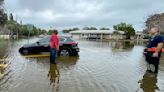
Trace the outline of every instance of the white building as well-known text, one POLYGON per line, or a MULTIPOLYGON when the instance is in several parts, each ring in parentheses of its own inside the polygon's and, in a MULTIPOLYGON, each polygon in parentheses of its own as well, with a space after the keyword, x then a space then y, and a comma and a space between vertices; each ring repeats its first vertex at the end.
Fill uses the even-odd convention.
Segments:
POLYGON ((10 30, 7 29, 6 25, 3 27, 0 26, 0 39, 10 39, 10 30))
POLYGON ((77 30, 79 31, 74 31, 70 32, 73 38, 76 39, 125 39, 126 37, 125 33, 122 31, 117 31, 117 33, 114 33, 115 30, 77 30))
POLYGON ((143 31, 139 31, 135 33, 134 39, 142 39, 147 35, 142 32, 143 31))

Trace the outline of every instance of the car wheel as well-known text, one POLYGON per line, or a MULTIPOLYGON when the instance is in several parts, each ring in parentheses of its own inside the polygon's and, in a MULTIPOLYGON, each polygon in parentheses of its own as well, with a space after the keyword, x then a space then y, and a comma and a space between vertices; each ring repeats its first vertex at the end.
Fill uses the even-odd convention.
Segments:
POLYGON ((67 49, 62 49, 60 52, 60 56, 70 56, 70 51, 67 49))
POLYGON ((24 49, 22 52, 22 54, 26 55, 30 53, 29 52, 27 49, 24 49))

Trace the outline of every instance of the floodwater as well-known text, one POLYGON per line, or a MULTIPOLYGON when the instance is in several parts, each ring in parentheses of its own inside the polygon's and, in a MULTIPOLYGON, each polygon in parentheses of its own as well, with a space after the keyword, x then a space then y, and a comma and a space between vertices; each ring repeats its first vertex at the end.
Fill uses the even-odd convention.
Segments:
MULTIPOLYGON (((49 63, 49 57, 43 57, 21 56, 18 51, 18 50, 23 44, 27 43, 27 40, 24 39, 16 41, 0 40, 0 92, 164 92, 164 56, 162 56, 159 73, 156 75, 148 73, 145 73, 146 69, 146 64, 142 52, 144 48, 144 42, 122 42, 98 41, 78 40, 79 44, 80 50, 79 56, 63 57, 57 57, 58 64, 54 65, 49 63)), ((30 42, 34 42, 39 38, 35 38, 30 40, 30 42)))

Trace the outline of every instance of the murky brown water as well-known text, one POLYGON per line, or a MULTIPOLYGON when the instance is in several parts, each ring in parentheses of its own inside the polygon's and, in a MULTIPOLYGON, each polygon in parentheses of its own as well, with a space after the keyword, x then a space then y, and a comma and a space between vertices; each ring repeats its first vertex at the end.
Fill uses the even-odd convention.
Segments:
MULTIPOLYGON (((145 74, 146 66, 142 52, 144 48, 144 44, 141 42, 113 42, 91 41, 87 41, 83 40, 79 41, 79 46, 81 50, 78 57, 58 57, 58 65, 50 65, 48 57, 30 58, 22 56, 17 52, 20 46, 27 42, 27 40, 21 40, 17 41, 0 41, 0 59, 1 64, 0 69, 0 92, 159 92, 164 92, 164 55, 161 61, 159 74, 156 76, 152 74, 146 73, 145 74)), ((38 39, 31 39, 32 42, 38 39)))

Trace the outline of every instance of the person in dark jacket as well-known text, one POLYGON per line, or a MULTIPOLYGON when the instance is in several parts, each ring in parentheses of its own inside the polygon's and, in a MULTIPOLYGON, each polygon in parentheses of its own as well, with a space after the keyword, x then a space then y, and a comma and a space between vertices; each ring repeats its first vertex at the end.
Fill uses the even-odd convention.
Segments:
POLYGON ((142 80, 138 80, 140 81, 138 83, 140 84, 140 88, 144 91, 142 92, 156 92, 158 90, 159 92, 159 88, 157 84, 157 75, 155 74, 151 74, 153 73, 146 72, 144 75, 142 80))
POLYGON ((151 37, 148 42, 147 47, 144 51, 147 63, 148 63, 147 66, 148 64, 147 68, 147 72, 148 71, 155 73, 159 73, 158 72, 159 63, 162 51, 163 44, 164 40, 162 36, 160 34, 160 30, 158 28, 154 27, 155 28, 150 28, 152 29, 148 32, 151 34, 151 37), (153 48, 154 50, 154 51, 152 50, 153 48))

